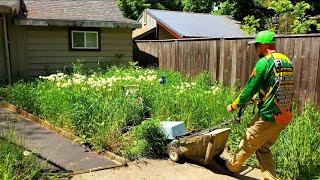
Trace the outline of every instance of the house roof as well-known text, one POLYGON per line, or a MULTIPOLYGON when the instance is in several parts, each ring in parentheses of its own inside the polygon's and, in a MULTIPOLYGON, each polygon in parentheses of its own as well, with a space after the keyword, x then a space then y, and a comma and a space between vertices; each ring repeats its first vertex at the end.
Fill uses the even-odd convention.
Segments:
POLYGON ((233 20, 227 16, 217 16, 209 14, 197 13, 191 13, 175 11, 159 10, 150 9, 146 9, 145 12, 169 29, 181 37, 197 37, 210 38, 233 37, 243 37, 244 35, 240 28, 239 22, 233 20))
POLYGON ((0 13, 3 13, 8 14, 13 12, 17 9, 18 9, 20 4, 19 1, 20 0, 0 0, 0 13))
POLYGON ((91 26, 95 27, 99 26, 108 27, 129 27, 134 28, 141 27, 140 23, 136 21, 130 19, 124 18, 120 10, 117 5, 115 0, 51 0, 24 0, 28 13, 26 19, 21 19, 17 21, 22 25, 71 25, 73 24, 77 26, 91 26))

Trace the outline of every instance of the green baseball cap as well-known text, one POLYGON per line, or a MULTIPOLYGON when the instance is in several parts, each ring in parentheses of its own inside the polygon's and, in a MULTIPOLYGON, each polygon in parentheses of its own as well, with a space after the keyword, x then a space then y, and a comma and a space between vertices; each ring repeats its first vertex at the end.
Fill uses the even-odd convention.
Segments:
POLYGON ((275 37, 275 33, 271 31, 262 31, 260 32, 259 32, 256 36, 254 40, 250 41, 249 40, 249 44, 257 44, 255 43, 264 44, 274 44, 276 41, 275 37))

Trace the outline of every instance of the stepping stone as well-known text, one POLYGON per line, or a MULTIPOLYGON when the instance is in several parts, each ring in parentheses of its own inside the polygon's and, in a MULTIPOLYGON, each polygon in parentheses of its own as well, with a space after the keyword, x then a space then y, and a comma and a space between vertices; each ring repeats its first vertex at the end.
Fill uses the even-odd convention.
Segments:
POLYGON ((15 131, 19 139, 21 138, 23 143, 22 146, 29 149, 37 155, 47 160, 51 164, 53 164, 63 170, 75 174, 82 173, 105 169, 122 166, 121 164, 89 150, 60 135, 45 128, 37 124, 20 117, 18 115, 10 113, 3 108, 0 108, 0 132, 3 132, 11 130, 15 131))

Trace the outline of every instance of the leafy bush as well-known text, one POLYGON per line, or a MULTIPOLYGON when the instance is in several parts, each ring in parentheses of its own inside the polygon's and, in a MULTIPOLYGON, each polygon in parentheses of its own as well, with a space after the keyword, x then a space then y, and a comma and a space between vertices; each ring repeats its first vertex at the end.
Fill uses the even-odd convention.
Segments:
POLYGON ((133 130, 129 136, 131 136, 131 138, 127 140, 127 146, 124 150, 128 157, 132 159, 136 159, 136 158, 144 156, 149 157, 159 157, 164 155, 165 154, 166 144, 166 137, 164 132, 160 124, 157 120, 149 120, 142 122, 141 125, 140 125, 133 129, 133 130))

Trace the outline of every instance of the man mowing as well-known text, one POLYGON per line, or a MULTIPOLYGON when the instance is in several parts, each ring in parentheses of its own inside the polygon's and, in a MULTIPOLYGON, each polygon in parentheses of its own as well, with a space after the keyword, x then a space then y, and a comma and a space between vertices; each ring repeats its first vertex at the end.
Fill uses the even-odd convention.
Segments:
POLYGON ((280 53, 276 52, 275 43, 275 33, 268 31, 262 31, 256 35, 255 41, 248 42, 254 45, 259 58, 249 79, 241 93, 232 104, 228 105, 227 109, 230 113, 246 105, 255 95, 259 100, 257 105, 259 109, 258 113, 255 115, 248 127, 244 138, 241 142, 237 151, 227 160, 226 165, 231 172, 238 172, 247 159, 255 152, 258 161, 258 165, 260 168, 264 179, 277 179, 277 178, 270 148, 276 140, 283 129, 290 123, 292 116, 291 108, 294 91, 293 68, 291 61, 288 57, 280 53))

